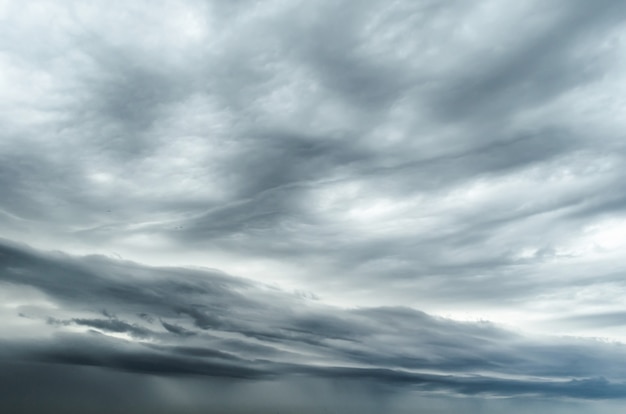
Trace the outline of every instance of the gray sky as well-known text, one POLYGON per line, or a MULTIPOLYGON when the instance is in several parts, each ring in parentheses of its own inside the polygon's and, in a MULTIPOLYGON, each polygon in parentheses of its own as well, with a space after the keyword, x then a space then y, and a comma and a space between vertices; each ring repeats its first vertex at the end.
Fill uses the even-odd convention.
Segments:
POLYGON ((619 1, 330 1, 16 1, 0 1, 0 325, 5 334, 0 341, 0 385, 13 383, 13 398, 0 403, 29 413, 60 404, 78 412, 97 411, 91 402, 102 398, 101 409, 125 412, 131 402, 144 410, 189 410, 339 412, 349 406, 365 412, 469 412, 613 412, 626 396, 625 336, 626 196, 622 190, 626 172, 626 3, 619 1))

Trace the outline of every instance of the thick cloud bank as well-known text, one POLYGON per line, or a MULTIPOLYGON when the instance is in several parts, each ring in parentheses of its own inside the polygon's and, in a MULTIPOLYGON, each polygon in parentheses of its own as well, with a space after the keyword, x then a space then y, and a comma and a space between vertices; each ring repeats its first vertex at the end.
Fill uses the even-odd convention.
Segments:
POLYGON ((124 388, 140 390, 146 410, 181 406, 187 400, 248 411, 237 395, 285 404, 280 411, 317 407, 321 399, 307 394, 307 390, 375 412, 409 407, 420 406, 426 412, 576 411, 612 409, 606 400, 623 397, 623 361, 626 227, 625 164, 626 2, 615 0, 495 1, 452 2, 424 0, 178 0, 90 1, 0 0, 0 174, 1 300, 3 385, 18 377, 13 395, 35 395, 53 400, 54 390, 80 388, 86 393, 65 408, 79 412, 91 401, 118 401, 124 413, 124 388), (516 400, 530 396, 546 405, 535 407, 516 400), (110 384, 100 398, 93 391, 110 384))
POLYGON ((522 396, 592 399, 626 398, 626 368, 614 362, 626 359, 626 345, 586 339, 530 337, 504 330, 487 322, 457 322, 403 307, 381 307, 342 309, 326 306, 305 297, 210 270, 144 266, 101 256, 73 257, 58 253, 42 253, 4 241, 0 248, 0 276, 5 297, 2 318, 5 326, 13 335, 0 341, 2 364, 27 364, 30 370, 48 372, 65 367, 91 367, 113 372, 99 375, 146 374, 155 378, 208 378, 244 386, 256 383, 283 384, 325 380, 373 389, 383 397, 395 393, 446 392, 452 395, 513 397, 522 396))

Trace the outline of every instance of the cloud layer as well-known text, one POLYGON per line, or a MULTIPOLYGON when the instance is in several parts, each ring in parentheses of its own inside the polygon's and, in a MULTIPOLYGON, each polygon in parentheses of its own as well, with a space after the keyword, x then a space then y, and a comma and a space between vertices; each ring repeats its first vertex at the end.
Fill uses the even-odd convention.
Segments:
POLYGON ((2 341, 3 363, 11 361, 102 368, 109 370, 169 377, 208 377, 238 381, 286 381, 293 377, 369 383, 388 391, 445 391, 453 394, 491 396, 544 396, 592 399, 622 398, 626 396, 625 370, 616 361, 626 357, 624 344, 571 338, 530 337, 504 330, 488 322, 456 322, 404 307, 381 307, 341 309, 324 305, 305 297, 214 271, 148 267, 98 256, 78 258, 57 253, 42 254, 22 246, 3 243, 0 251, 2 286, 15 291, 5 301, 3 319, 15 336, 2 341), (40 296, 37 301, 23 293, 34 288, 40 296))
POLYGON ((470 3, 428 1, 200 1, 20 2, 0 1, 0 212, 2 307, 0 321, 9 333, 3 345, 9 358, 73 365, 78 379, 86 366, 109 369, 140 387, 130 372, 168 377, 182 375, 276 383, 309 377, 327 385, 331 378, 452 395, 507 396, 533 395, 597 399, 623 397, 624 372, 613 362, 623 357, 624 293, 626 199, 623 195, 626 63, 623 2, 612 0, 508 3, 487 0, 470 3))

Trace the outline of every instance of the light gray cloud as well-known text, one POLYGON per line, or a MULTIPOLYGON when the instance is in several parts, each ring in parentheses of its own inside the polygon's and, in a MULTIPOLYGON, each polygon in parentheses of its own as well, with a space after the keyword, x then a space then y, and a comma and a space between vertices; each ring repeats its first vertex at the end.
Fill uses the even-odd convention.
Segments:
MULTIPOLYGON (((578 374, 550 361, 524 357, 555 352, 547 343, 536 353, 510 337, 511 330, 626 340, 616 329, 623 311, 626 219, 624 197, 623 90, 626 59, 623 24, 626 8, 620 1, 530 1, 518 4, 415 1, 174 1, 100 3, 31 1, 26 7, 12 0, 0 4, 0 195, 0 232, 5 239, 78 256, 48 256, 3 243, 6 298, 21 297, 22 318, 14 319, 10 306, 0 312, 17 339, 33 340, 32 325, 49 320, 44 332, 97 330, 130 339, 203 349, 203 340, 222 345, 238 356, 309 367, 313 358, 393 370, 401 366, 468 373, 489 369, 507 375, 595 376, 582 367, 578 374), (429 314, 473 321, 484 319, 506 326, 509 332, 483 326, 484 334, 429 314), (387 349, 405 343, 405 336, 384 331, 397 320, 397 331, 425 338, 394 354, 387 349), (449 338, 464 338, 478 347, 468 355, 449 338), (480 348, 481 334, 493 345, 480 348), (409 326, 418 319, 424 331, 409 326)), ((607 390, 622 379, 607 362, 612 351, 602 348, 607 361, 588 363, 609 370, 607 390)), ((555 384, 553 394, 566 396, 581 383, 555 384)), ((474 385, 448 385, 455 393, 481 387, 474 385)), ((177 353, 161 350, 169 358, 179 358, 177 353)), ((263 374, 281 369, 262 367, 263 374)))

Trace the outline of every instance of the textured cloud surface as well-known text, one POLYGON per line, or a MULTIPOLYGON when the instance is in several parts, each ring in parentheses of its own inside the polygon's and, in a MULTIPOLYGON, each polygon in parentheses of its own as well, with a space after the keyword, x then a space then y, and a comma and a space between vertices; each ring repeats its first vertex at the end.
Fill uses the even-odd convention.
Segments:
MULTIPOLYGON (((626 369, 614 362, 626 358, 626 345, 585 339, 530 337, 503 330, 487 322, 458 322, 433 316, 405 307, 381 307, 338 309, 266 286, 216 272, 178 268, 152 268, 99 256, 77 258, 59 254, 40 254, 25 247, 4 243, 0 249, 2 285, 5 292, 3 320, 14 336, 0 341, 4 364, 43 364, 46 371, 60 368, 95 367, 118 373, 147 374, 168 379, 208 378, 242 382, 274 383, 323 380, 344 383, 366 384, 379 394, 415 391, 443 391, 462 396, 528 396, 594 399, 626 398, 626 369)), ((33 393, 32 389, 18 388, 17 393, 33 393)), ((28 385, 37 390, 37 382, 28 385)))
POLYGON ((3 385, 19 377, 7 407, 41 411, 26 395, 41 395, 41 404, 63 404, 69 410, 95 409, 90 400, 124 411, 132 389, 144 410, 195 409, 236 410, 277 409, 323 412, 322 401, 359 405, 361 411, 436 412, 491 412, 535 410, 598 412, 615 409, 610 400, 626 398, 626 374, 616 361, 624 360, 626 212, 625 180, 626 4, 619 1, 471 2, 347 0, 62 2, 0 0, 0 308, 3 385))

